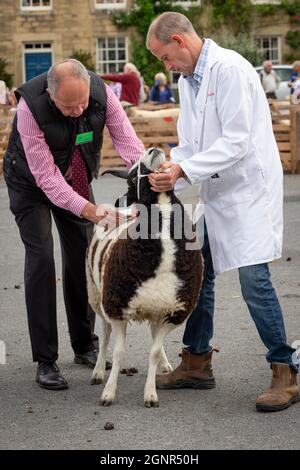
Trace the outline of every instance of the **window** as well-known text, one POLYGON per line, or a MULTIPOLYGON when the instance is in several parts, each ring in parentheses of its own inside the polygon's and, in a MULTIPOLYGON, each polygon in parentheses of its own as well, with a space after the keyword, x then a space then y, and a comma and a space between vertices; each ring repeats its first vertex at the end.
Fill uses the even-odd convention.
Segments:
POLYGON ((281 0, 252 0, 252 3, 255 4, 280 4, 281 2, 281 0))
POLYGON ((200 6, 201 4, 201 0, 174 0, 173 4, 180 5, 180 6, 188 8, 194 6, 200 6))
POLYGON ((35 50, 34 52, 39 52, 36 50, 40 49, 46 50, 45 49, 51 50, 51 43, 27 43, 25 44, 24 45, 24 49, 29 50, 35 50))
POLYGON ((98 39, 97 62, 97 67, 98 73, 118 73, 123 72, 123 67, 128 60, 127 59, 128 55, 127 50, 127 38, 123 37, 113 37, 111 38, 102 38, 98 39))
POLYGON ((256 39, 258 47, 262 53, 264 57, 265 60, 270 60, 274 63, 272 64, 277 64, 281 62, 281 58, 280 37, 273 36, 269 37, 261 37, 256 39))
POLYGON ((48 10, 52 8, 52 0, 21 0, 21 9, 24 10, 48 10))
POLYGON ((181 74, 177 72, 170 72, 170 81, 172 88, 177 88, 178 84, 178 80, 179 80, 181 74))
POLYGON ((125 0, 95 0, 95 8, 98 9, 111 9, 126 8, 127 4, 127 1, 125 0))

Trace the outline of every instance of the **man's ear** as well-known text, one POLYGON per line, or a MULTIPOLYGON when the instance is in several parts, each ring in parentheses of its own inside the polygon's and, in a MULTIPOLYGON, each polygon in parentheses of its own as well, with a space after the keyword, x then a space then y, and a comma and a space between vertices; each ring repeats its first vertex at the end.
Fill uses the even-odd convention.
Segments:
POLYGON ((171 39, 176 42, 177 42, 178 46, 182 48, 184 48, 186 46, 184 37, 180 35, 176 34, 172 34, 174 35, 171 35, 171 39))

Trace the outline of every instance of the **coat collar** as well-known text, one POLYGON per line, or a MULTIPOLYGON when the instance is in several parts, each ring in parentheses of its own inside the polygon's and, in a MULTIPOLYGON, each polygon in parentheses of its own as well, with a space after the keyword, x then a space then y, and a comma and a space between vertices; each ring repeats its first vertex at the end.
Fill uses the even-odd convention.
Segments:
POLYGON ((208 88, 213 67, 218 61, 221 58, 222 48, 216 44, 212 39, 210 45, 208 52, 208 55, 206 64, 200 89, 198 95, 196 99, 201 108, 205 106, 207 99, 208 92, 208 88))

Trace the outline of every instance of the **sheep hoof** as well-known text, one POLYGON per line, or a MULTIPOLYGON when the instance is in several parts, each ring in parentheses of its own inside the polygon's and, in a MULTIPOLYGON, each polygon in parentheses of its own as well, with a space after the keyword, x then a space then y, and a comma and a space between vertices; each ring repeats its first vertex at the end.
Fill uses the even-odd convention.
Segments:
POLYGON ((144 401, 145 407, 149 408, 152 407, 159 407, 159 403, 158 398, 156 393, 146 393, 148 394, 144 395, 144 401))
POLYGON ((91 380, 91 385, 97 385, 103 383, 104 380, 98 376, 94 376, 96 377, 92 377, 91 380))
POLYGON ((172 372, 173 370, 172 366, 168 363, 161 365, 160 368, 161 372, 164 374, 172 372))
POLYGON ((100 405, 105 406, 110 406, 113 402, 113 400, 111 399, 105 398, 101 398, 99 402, 100 405))
POLYGON ((144 402, 145 406, 145 407, 149 408, 154 407, 154 408, 159 407, 159 401, 157 400, 152 400, 148 401, 148 400, 144 402))
POLYGON ((111 405, 114 400, 115 396, 115 395, 113 392, 107 391, 104 390, 104 391, 101 396, 100 401, 100 405, 104 406, 108 406, 111 405))

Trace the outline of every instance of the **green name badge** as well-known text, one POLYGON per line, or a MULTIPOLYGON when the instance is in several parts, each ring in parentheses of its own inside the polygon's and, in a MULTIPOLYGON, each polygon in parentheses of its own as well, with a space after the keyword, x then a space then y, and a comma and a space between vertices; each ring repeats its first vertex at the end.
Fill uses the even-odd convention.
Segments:
POLYGON ((76 135, 76 138, 75 145, 79 145, 85 143, 87 143, 93 141, 93 131, 88 132, 82 133, 76 135))

